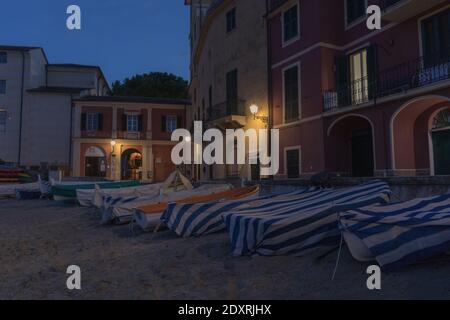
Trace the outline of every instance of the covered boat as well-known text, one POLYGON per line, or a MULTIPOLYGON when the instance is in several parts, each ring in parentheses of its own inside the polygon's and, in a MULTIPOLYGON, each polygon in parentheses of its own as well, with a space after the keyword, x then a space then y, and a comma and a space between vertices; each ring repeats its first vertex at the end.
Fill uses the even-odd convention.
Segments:
POLYGON ((377 180, 357 186, 340 189, 327 189, 310 192, 306 195, 295 195, 279 201, 269 199, 257 205, 242 209, 232 210, 223 214, 227 230, 230 238, 233 255, 239 255, 258 254, 266 256, 281 255, 290 255, 299 256, 304 254, 309 250, 321 247, 337 246, 341 237, 338 221, 338 213, 351 209, 355 209, 374 204, 382 204, 388 202, 390 198, 390 189, 387 183, 377 180))
POLYGON ((450 194, 432 197, 415 199, 410 201, 381 206, 370 206, 358 209, 349 210, 340 214, 339 222, 346 243, 353 257, 359 261, 376 261, 385 272, 395 271, 410 264, 421 262, 426 259, 442 254, 450 252, 450 194))
POLYGON ((16 192, 17 190, 28 191, 34 191, 39 190, 39 184, 37 183, 29 183, 25 184, 0 184, 0 198, 5 197, 5 198, 14 197, 16 196, 16 192))
POLYGON ((96 184, 94 189, 76 189, 78 203, 82 206, 88 207, 93 206, 97 208, 101 208, 106 197, 116 197, 145 196, 153 195, 158 194, 160 189, 162 185, 161 183, 153 184, 135 186, 112 189, 110 188, 103 188, 96 184))
POLYGON ((114 189, 135 186, 141 185, 139 181, 132 181, 107 182, 95 183, 78 182, 72 183, 57 183, 52 186, 51 192, 53 196, 55 201, 72 201, 76 200, 77 196, 77 190, 79 189, 88 190, 90 189, 93 190, 97 184, 101 189, 114 189))
POLYGON ((195 189, 178 191, 170 188, 165 191, 162 188, 157 195, 153 196, 139 197, 139 196, 114 199, 107 204, 103 210, 102 215, 102 223, 106 224, 110 223, 119 224, 127 223, 131 222, 133 215, 133 210, 136 208, 151 206, 161 203, 166 203, 195 196, 202 196, 224 191, 231 189, 231 185, 227 184, 221 185, 203 185, 195 189))
MULTIPOLYGON (((133 213, 133 219, 145 232, 163 223, 171 229, 177 232, 175 225, 179 225, 182 218, 171 214, 174 212, 184 212, 190 219, 196 218, 188 214, 195 212, 207 214, 209 210, 213 210, 218 204, 223 208, 245 203, 257 197, 259 193, 259 186, 253 186, 218 192, 213 192, 203 195, 197 195, 185 198, 169 203, 160 203, 136 208, 133 213), (180 206, 180 210, 173 209, 180 206), (194 206, 198 210, 191 210, 194 206)), ((210 229, 215 227, 210 225, 210 229)))

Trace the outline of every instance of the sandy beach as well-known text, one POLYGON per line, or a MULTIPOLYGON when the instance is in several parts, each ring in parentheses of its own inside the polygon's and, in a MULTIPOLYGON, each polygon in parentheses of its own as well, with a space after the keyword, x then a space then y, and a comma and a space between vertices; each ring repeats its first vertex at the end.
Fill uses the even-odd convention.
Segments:
POLYGON ((292 257, 230 257, 227 233, 189 239, 181 239, 168 230, 154 234, 131 233, 129 226, 100 226, 100 214, 91 209, 55 203, 50 201, 32 201, 0 200, 0 299, 323 299, 450 299, 450 257, 443 257, 422 264, 409 267, 398 273, 382 275, 382 291, 369 291, 366 286, 368 264, 362 264, 353 260, 347 249, 343 249, 335 280, 331 280, 337 257, 337 250, 318 260, 319 253, 300 258, 292 257), (82 271, 82 290, 69 291, 66 286, 66 270, 69 265, 79 265, 82 271))

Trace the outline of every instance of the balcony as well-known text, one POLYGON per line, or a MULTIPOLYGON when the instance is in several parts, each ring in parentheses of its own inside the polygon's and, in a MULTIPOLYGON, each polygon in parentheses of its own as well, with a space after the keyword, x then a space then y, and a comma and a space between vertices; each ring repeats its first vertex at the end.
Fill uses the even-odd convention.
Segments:
POLYGON ((338 109, 355 106, 367 103, 371 101, 399 94, 406 93, 411 90, 421 88, 425 88, 450 79, 450 47, 446 52, 434 57, 423 57, 397 66, 378 73, 375 77, 359 79, 348 84, 338 85, 336 89, 325 91, 323 94, 324 112, 334 111, 338 109))
POLYGON ((208 120, 210 127, 217 127, 221 129, 232 129, 241 128, 245 126, 247 121, 246 110, 246 101, 241 99, 236 100, 238 101, 227 101, 213 106, 209 109, 208 120))
POLYGON ((387 21, 394 22, 402 22, 438 5, 446 2, 449 0, 384 0, 382 4, 383 8, 383 19, 387 21))

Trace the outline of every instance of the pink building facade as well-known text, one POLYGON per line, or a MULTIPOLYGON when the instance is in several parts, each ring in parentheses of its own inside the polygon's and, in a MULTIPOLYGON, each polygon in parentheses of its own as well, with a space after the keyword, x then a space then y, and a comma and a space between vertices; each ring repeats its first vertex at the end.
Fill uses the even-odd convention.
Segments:
POLYGON ((270 106, 272 127, 280 130, 280 179, 308 176, 324 171, 330 171, 345 176, 395 176, 450 175, 450 1, 396 0, 271 0, 268 18, 270 77, 270 106), (382 30, 369 30, 366 25, 366 8, 373 4, 379 5, 382 9, 382 30))

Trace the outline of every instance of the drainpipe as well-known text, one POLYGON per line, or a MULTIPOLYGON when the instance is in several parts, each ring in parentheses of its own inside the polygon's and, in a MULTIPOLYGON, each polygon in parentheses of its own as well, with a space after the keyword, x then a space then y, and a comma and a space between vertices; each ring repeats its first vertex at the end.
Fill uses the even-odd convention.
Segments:
POLYGON ((19 135, 18 140, 19 138, 18 151, 18 166, 22 165, 21 164, 21 158, 22 138, 22 132, 23 112, 24 93, 25 65, 25 53, 21 50, 22 56, 22 65, 21 86, 21 95, 20 106, 19 127, 19 135))
POLYGON ((71 100, 70 107, 70 125, 69 144, 69 172, 72 177, 73 173, 73 169, 72 167, 73 163, 72 159, 73 155, 73 114, 75 110, 74 105, 73 98, 73 94, 70 95, 71 100))
MULTIPOLYGON (((268 110, 269 120, 268 127, 269 131, 268 142, 268 151, 272 157, 271 142, 272 142, 270 130, 272 129, 273 125, 273 108, 272 110, 273 102, 273 81, 271 63, 272 58, 271 49, 271 38, 269 24, 269 16, 268 18, 270 7, 270 0, 266 0, 266 12, 265 17, 267 44, 267 63, 268 85, 268 110)), ((269 176, 269 180, 273 180, 275 176, 269 176)))

